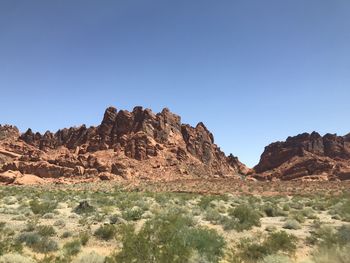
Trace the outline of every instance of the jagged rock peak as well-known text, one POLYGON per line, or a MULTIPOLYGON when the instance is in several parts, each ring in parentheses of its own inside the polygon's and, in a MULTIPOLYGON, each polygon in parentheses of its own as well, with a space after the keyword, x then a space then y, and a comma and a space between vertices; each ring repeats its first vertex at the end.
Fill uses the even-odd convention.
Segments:
POLYGON ((13 138, 17 138, 19 135, 19 131, 17 127, 15 126, 4 124, 6 125, 0 125, 0 140, 10 139, 13 138))
POLYGON ((48 131, 43 134, 35 133, 30 129, 21 135, 17 134, 17 140, 10 146, 19 153, 18 143, 22 145, 20 150, 21 156, 17 163, 10 163, 3 166, 3 170, 14 170, 23 173, 31 173, 42 177, 46 176, 55 178, 77 174, 82 175, 101 175, 101 178, 112 178, 108 173, 116 174, 127 177, 134 173, 137 174, 142 173, 151 176, 155 174, 161 177, 168 173, 169 178, 180 175, 203 176, 234 176, 238 173, 245 173, 248 169, 235 157, 227 157, 214 142, 214 136, 201 121, 194 127, 187 124, 182 124, 180 116, 173 113, 167 108, 156 114, 149 109, 138 106, 131 111, 118 110, 114 107, 108 107, 105 111, 100 125, 87 128, 84 124, 79 127, 63 128, 54 133, 48 131), (158 171, 154 167, 161 167, 158 171))

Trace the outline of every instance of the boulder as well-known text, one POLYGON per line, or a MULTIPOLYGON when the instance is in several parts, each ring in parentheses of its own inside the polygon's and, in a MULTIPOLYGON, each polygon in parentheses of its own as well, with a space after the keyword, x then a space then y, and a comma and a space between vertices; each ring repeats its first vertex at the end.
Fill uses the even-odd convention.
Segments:
POLYGON ((18 172, 20 171, 15 171, 9 170, 2 173, 0 173, 0 183, 13 183, 17 178, 22 176, 22 173, 18 172))

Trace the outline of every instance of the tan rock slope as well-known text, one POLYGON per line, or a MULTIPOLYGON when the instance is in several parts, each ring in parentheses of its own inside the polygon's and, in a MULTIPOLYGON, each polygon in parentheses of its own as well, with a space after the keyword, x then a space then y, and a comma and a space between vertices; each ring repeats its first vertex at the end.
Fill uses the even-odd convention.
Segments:
POLYGON ((131 179, 171 180, 179 178, 237 177, 241 174, 245 174, 250 170, 235 157, 231 155, 227 157, 214 142, 214 138, 203 123, 198 123, 196 127, 181 123, 180 117, 164 108, 161 113, 155 114, 149 109, 135 107, 132 112, 109 107, 105 112, 102 122, 98 127, 88 127, 84 126, 61 129, 55 133, 47 132, 43 134, 35 133, 30 129, 21 135, 17 128, 9 125, 0 126, 0 170, 1 174, 0 181, 7 183, 35 182, 36 178, 27 175, 36 175, 38 182, 42 183, 41 177, 52 181, 94 180, 98 178, 103 180, 118 179, 131 179))
POLYGON ((303 180, 345 180, 350 179, 350 134, 343 136, 338 136, 334 134, 327 134, 323 137, 314 131, 312 134, 305 133, 292 137, 288 137, 286 141, 273 143, 266 147, 257 166, 254 167, 255 173, 252 177, 264 180, 266 179, 271 180, 275 179, 288 180, 302 179, 303 180))

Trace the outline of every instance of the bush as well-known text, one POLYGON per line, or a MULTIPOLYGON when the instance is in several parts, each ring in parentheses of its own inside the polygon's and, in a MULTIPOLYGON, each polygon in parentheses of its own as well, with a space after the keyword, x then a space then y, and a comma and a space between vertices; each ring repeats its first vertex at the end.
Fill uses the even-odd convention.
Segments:
POLYGON ((346 200, 337 210, 337 213, 341 216, 342 220, 346 221, 350 221, 350 200, 346 200))
POLYGON ((293 219, 289 219, 284 223, 283 228, 288 229, 296 230, 301 229, 301 226, 297 220, 293 219))
POLYGON ((81 232, 79 235, 80 241, 83 246, 85 246, 89 240, 90 238, 90 233, 86 232, 81 232))
POLYGON ((37 227, 37 230, 38 234, 45 237, 54 236, 56 233, 55 229, 51 226, 45 225, 41 225, 37 227))
POLYGON ((143 210, 141 208, 137 207, 134 207, 130 209, 125 209, 127 210, 123 211, 122 215, 124 219, 129 221, 130 220, 136 221, 141 219, 142 218, 143 210))
POLYGON ((13 231, 7 228, 5 228, 5 224, 1 224, 0 229, 0 256, 6 254, 14 252, 21 253, 23 248, 21 242, 13 238, 13 231))
POLYGON ((297 239, 294 235, 290 235, 283 231, 271 233, 263 239, 258 237, 257 239, 243 238, 238 245, 238 251, 235 256, 237 258, 236 262, 241 262, 254 263, 259 261, 264 262, 265 258, 270 255, 276 254, 282 252, 289 254, 293 254, 295 252, 297 239))
POLYGON ((34 244, 31 248, 36 252, 46 254, 51 252, 56 251, 58 250, 58 246, 57 242, 53 240, 46 237, 42 237, 39 241, 38 243, 34 244))
POLYGON ((121 252, 110 258, 108 262, 116 262, 120 263, 127 262, 162 262, 177 263, 188 262, 194 253, 198 253, 201 258, 213 263, 218 262, 219 258, 223 255, 223 248, 225 244, 224 239, 213 230, 209 230, 204 228, 195 228, 192 218, 179 214, 176 210, 169 213, 158 215, 146 222, 138 233, 135 232, 133 226, 129 225, 121 225, 119 231, 123 246, 121 252))
POLYGON ((112 239, 115 235, 116 233, 116 229, 114 225, 108 224, 104 224, 106 225, 102 225, 95 231, 94 235, 99 238, 104 240, 108 240, 112 239))
POLYGON ((287 214, 284 211, 277 206, 273 204, 268 204, 262 207, 264 208, 262 209, 266 216, 269 217, 285 216, 287 214))
POLYGON ((43 214, 51 213, 56 209, 57 205, 57 203, 55 202, 47 202, 49 201, 40 202, 36 199, 35 199, 31 201, 30 202, 29 204, 31 209, 34 214, 45 215, 43 214))
POLYGON ((334 228, 326 226, 327 227, 321 227, 312 233, 310 237, 308 239, 309 243, 314 244, 318 244, 319 248, 328 249, 334 247, 334 248, 339 247, 350 246, 350 226, 348 225, 343 225, 337 230, 334 228))
POLYGON ((240 241, 240 242, 238 246, 239 251, 236 256, 239 260, 237 260, 237 262, 241 262, 254 263, 261 259, 262 259, 269 254, 269 252, 268 248, 263 245, 262 243, 254 241, 250 239, 246 238, 245 238, 240 241))
POLYGON ((205 218, 205 220, 210 221, 212 223, 216 224, 221 220, 222 216, 216 209, 212 208, 211 209, 210 207, 206 209, 205 218))
POLYGON ((47 253, 58 250, 58 244, 54 241, 35 232, 24 232, 18 237, 18 241, 22 243, 25 243, 28 247, 32 248, 35 252, 43 253, 47 253))
POLYGON ((285 252, 289 254, 293 254, 296 250, 297 246, 296 247, 297 239, 295 235, 289 234, 284 231, 280 231, 278 232, 274 232, 270 234, 269 235, 264 242, 264 246, 266 246, 269 251, 270 254, 274 254, 281 251, 285 252))
POLYGON ((80 240, 74 240, 65 244, 64 243, 63 249, 66 255, 72 256, 76 255, 80 252, 81 248, 81 245, 80 240))
POLYGON ((91 213, 95 211, 95 208, 88 203, 88 201, 84 200, 80 202, 78 206, 73 209, 73 211, 77 214, 87 214, 91 213))
POLYGON ((61 238, 65 238, 63 239, 68 238, 72 236, 72 232, 68 231, 65 231, 61 236, 61 238))
POLYGON ((18 241, 25 244, 30 247, 36 244, 40 241, 41 237, 38 233, 34 232, 22 232, 18 237, 18 241))
POLYGON ((350 244, 350 226, 348 225, 345 225, 341 226, 337 233, 338 238, 338 244, 342 246, 344 246, 350 244))
POLYGON ((350 246, 345 246, 347 247, 326 248, 321 249, 314 253, 313 257, 312 258, 315 263, 345 263, 350 262, 350 246))
POLYGON ((234 217, 238 219, 235 229, 238 231, 248 230, 252 228, 254 226, 260 226, 260 217, 259 213, 255 211, 250 207, 247 205, 239 205, 234 209, 229 211, 229 214, 234 217))
POLYGON ((189 243, 191 247, 197 251, 199 255, 206 259, 210 262, 216 262, 222 255, 222 248, 224 247, 225 243, 224 239, 213 229, 200 228, 196 228, 191 231, 189 238, 189 243))

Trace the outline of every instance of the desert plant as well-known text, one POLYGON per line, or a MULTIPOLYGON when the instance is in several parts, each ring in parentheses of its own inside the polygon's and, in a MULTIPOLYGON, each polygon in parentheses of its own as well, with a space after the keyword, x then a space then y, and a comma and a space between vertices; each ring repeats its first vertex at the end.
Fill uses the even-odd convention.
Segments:
POLYGON ((87 214, 91 213, 95 211, 95 208, 89 204, 89 202, 85 200, 81 201, 80 201, 78 206, 73 209, 73 211, 77 214, 87 214))
POLYGON ((73 235, 72 232, 68 231, 66 231, 62 233, 61 238, 63 238, 63 239, 71 237, 73 235))
POLYGON ((143 210, 141 208, 137 207, 132 207, 134 208, 127 209, 124 211, 123 211, 122 215, 124 219, 130 221, 128 220, 132 220, 134 221, 138 220, 142 218, 143 210))
POLYGON ((55 241, 41 235, 35 232, 24 232, 19 235, 18 240, 19 242, 24 243, 29 247, 33 249, 36 252, 43 253, 45 254, 50 252, 55 251, 58 249, 58 245, 55 241))
POLYGON ((55 229, 51 226, 47 225, 39 225, 38 227, 37 225, 37 230, 38 234, 45 237, 54 236, 56 233, 55 229))
POLYGON ((116 233, 116 229, 114 225, 108 224, 104 224, 106 225, 102 225, 95 231, 94 235, 99 238, 103 240, 108 240, 112 239, 115 235, 116 233))
POLYGON ((72 256, 76 255, 80 252, 81 248, 81 244, 80 240, 74 240, 64 244, 63 248, 65 255, 72 256))
POLYGON ((55 202, 46 201, 40 202, 36 199, 35 199, 31 201, 30 202, 29 204, 31 209, 34 214, 45 215, 43 214, 51 213, 56 209, 57 205, 57 203, 55 202))
POLYGON ((90 238, 90 233, 86 231, 84 232, 79 233, 79 238, 82 245, 85 246, 89 240, 90 238))
POLYGON ((268 250, 270 254, 274 254, 278 252, 285 252, 289 254, 293 254, 296 250, 297 246, 296 247, 297 239, 295 235, 289 234, 284 231, 281 231, 277 232, 273 232, 268 235, 264 242, 264 246, 267 247, 268 250))
POLYGON ((252 208, 247 205, 243 204, 238 206, 234 209, 229 211, 229 215, 232 216, 238 220, 236 225, 235 228, 237 231, 241 231, 250 229, 254 226, 260 226, 260 216, 258 212, 257 212, 252 208))
POLYGON ((293 219, 286 219, 288 220, 284 223, 283 228, 288 229, 296 230, 301 229, 301 225, 300 224, 297 220, 293 219))
POLYGON ((347 247, 339 247, 325 248, 319 249, 315 252, 314 253, 312 257, 314 263, 345 263, 350 262, 350 246, 345 246, 347 247))
POLYGON ((167 262, 188 262, 195 250, 203 258, 211 262, 217 262, 222 255, 225 243, 224 239, 213 230, 201 228, 195 228, 192 218, 180 214, 172 211, 172 212, 158 215, 146 222, 139 232, 136 233, 132 225, 121 225, 119 231, 123 245, 122 251, 110 258, 108 262, 167 262))

